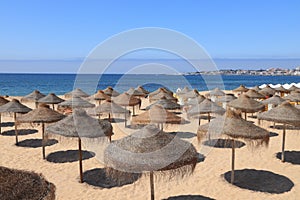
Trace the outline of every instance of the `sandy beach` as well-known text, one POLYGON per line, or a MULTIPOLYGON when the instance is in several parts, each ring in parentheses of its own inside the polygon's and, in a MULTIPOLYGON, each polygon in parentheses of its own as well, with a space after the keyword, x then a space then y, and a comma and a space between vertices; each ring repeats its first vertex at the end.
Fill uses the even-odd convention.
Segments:
MULTIPOLYGON (((282 129, 275 129, 268 127, 273 124, 268 122, 263 122, 262 126, 273 133, 268 146, 256 149, 246 145, 236 149, 236 173, 237 179, 243 179, 239 177, 239 171, 245 179, 251 177, 250 181, 244 180, 244 185, 246 189, 229 184, 224 178, 224 174, 230 171, 231 155, 231 148, 217 148, 209 147, 203 144, 204 141, 198 143, 196 135, 198 125, 198 121, 190 118, 189 123, 182 125, 169 125, 165 127, 165 132, 184 132, 178 135, 178 136, 193 143, 197 149, 199 153, 204 154, 205 159, 197 164, 194 173, 189 177, 182 179, 177 179, 169 180, 165 178, 159 177, 155 181, 155 199, 165 199, 176 196, 189 195, 215 199, 298 199, 300 195, 299 140, 299 130, 287 130, 286 145, 286 151, 293 151, 295 156, 292 158, 293 164, 288 161, 283 164, 275 155, 281 151, 282 129), (262 192, 254 191, 253 187, 257 187, 264 190, 271 188, 275 189, 277 193, 262 192), (258 177, 263 177, 266 182, 261 183, 258 177), (258 170, 250 172, 250 169, 258 170)), ((47 180, 53 183, 56 187, 56 199, 62 200, 71 199, 142 199, 149 199, 150 192, 149 177, 142 177, 132 184, 125 185, 121 187, 105 188, 98 186, 93 186, 87 182, 97 180, 98 176, 90 176, 83 184, 79 184, 78 162, 53 163, 42 159, 41 147, 36 148, 16 146, 13 128, 13 123, 7 123, 14 121, 11 115, 2 115, 2 123, 4 124, 0 138, 1 154, 0 165, 11 168, 33 171, 44 175, 47 180)), ((77 140, 64 139, 58 141, 58 143, 46 147, 46 155, 50 155, 56 152, 72 150, 77 150, 77 140)), ((25 133, 20 131, 19 141, 21 145, 27 140, 37 139, 41 139, 41 127, 28 124, 21 124, 18 129, 31 129, 25 133)), ((86 154, 88 158, 83 161, 83 167, 85 174, 97 172, 104 167, 97 159, 86 154)), ((134 129, 124 128, 124 122, 112 123, 114 130, 114 134, 111 140, 116 140, 134 132, 134 129)), ((149 104, 148 99, 143 99, 142 108, 149 104)), ((34 108, 34 103, 24 103, 29 107, 34 108)), ((257 124, 257 119, 249 117, 250 120, 257 124)), ((287 160, 293 153, 287 153, 287 160)), ((29 146, 34 145, 34 141, 29 142, 29 146)), ((184 112, 181 116, 187 119, 186 115, 184 112)), ((144 112, 138 109, 137 113, 144 112)), ((202 125, 207 120, 202 120, 202 125)))

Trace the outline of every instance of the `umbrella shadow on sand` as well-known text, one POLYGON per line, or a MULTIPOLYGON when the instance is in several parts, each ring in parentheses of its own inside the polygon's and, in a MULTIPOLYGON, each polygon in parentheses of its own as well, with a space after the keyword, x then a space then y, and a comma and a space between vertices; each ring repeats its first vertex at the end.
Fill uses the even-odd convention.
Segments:
MULTIPOLYGON (((59 151, 48 154, 48 155, 46 158, 47 161, 54 163, 61 163, 74 162, 79 161, 79 156, 78 158, 79 153, 78 150, 69 150, 65 151, 59 151)), ((92 152, 86 151, 82 151, 82 160, 83 160, 89 159, 95 156, 92 152)))
POLYGON ((214 200, 214 199, 200 195, 182 195, 178 196, 173 196, 166 199, 162 199, 165 200, 214 200))
MULTIPOLYGON (((300 165, 300 151, 285 151, 284 154, 285 158, 285 162, 292 163, 290 164, 300 165)), ((281 159, 281 157, 282 153, 280 152, 279 151, 276 155, 277 158, 280 159, 281 159)))
POLYGON ((170 132, 170 134, 171 134, 178 137, 182 139, 187 138, 187 139, 192 138, 198 136, 194 133, 190 132, 170 132))
MULTIPOLYGON (((33 134, 38 132, 38 130, 34 129, 22 129, 18 130, 18 135, 20 136, 24 135, 28 135, 33 134)), ((3 131, 2 134, 4 136, 15 136, 15 130, 10 130, 6 131, 3 131)))
POLYGON ((14 122, 2 122, 1 125, 1 127, 13 127, 14 126, 14 122))
MULTIPOLYGON (((294 184, 290 179, 282 175, 276 174, 272 172, 268 171, 251 169, 245 169, 241 170, 235 170, 235 179, 233 184, 238 187, 254 191, 263 192, 274 194, 279 194, 290 191, 293 188, 294 184)), ((230 183, 231 177, 231 172, 229 171, 224 174, 224 179, 230 183)))
MULTIPOLYGON (((286 130, 300 130, 300 127, 293 126, 289 125, 286 125, 286 130)), ((283 130, 283 127, 285 126, 281 125, 274 125, 276 126, 271 125, 270 128, 273 128, 279 130, 283 130)))
POLYGON ((270 137, 275 137, 279 135, 279 134, 274 132, 270 132, 270 137))
POLYGON ((197 153, 197 163, 204 162, 205 158, 205 156, 203 154, 199 153, 197 153))
POLYGON ((135 173, 137 174, 131 174, 134 178, 130 180, 131 179, 126 179, 119 181, 113 179, 108 176, 104 168, 96 168, 84 172, 83 177, 84 182, 88 184, 96 187, 105 188, 121 187, 122 186, 134 183, 136 181, 141 177, 141 174, 135 173))
MULTIPOLYGON (((24 140, 18 143, 17 146, 23 147, 36 148, 42 147, 42 139, 28 139, 24 140)), ((45 142, 45 146, 51 146, 57 143, 58 143, 58 141, 54 139, 50 139, 45 142)))
MULTIPOLYGON (((232 141, 229 139, 210 139, 212 140, 207 140, 203 142, 204 145, 217 148, 232 148, 232 141)), ((234 143, 235 148, 241 148, 241 147, 245 146, 245 143, 237 140, 235 140, 234 143)))

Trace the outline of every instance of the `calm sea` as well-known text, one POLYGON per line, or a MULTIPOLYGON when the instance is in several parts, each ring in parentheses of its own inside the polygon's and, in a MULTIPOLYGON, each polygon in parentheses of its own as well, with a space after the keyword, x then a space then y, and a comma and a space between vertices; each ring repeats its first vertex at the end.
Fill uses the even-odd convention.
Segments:
POLYGON ((218 87, 229 90, 238 87, 241 83, 247 87, 252 87, 256 85, 271 84, 300 83, 300 76, 221 76, 217 76, 209 75, 211 76, 189 75, 185 76, 177 75, 155 75, 151 74, 147 75, 127 75, 115 74, 93 75, 82 75, 78 77, 74 74, 0 74, 0 95, 21 96, 25 95, 36 89, 46 94, 53 92, 56 94, 61 95, 72 90, 75 87, 79 87, 91 94, 100 89, 104 89, 108 86, 112 86, 121 93, 127 90, 131 87, 136 87, 139 85, 143 85, 147 90, 152 91, 156 90, 159 86, 164 86, 176 92, 176 88, 187 86, 191 88, 195 88, 202 91, 218 87))

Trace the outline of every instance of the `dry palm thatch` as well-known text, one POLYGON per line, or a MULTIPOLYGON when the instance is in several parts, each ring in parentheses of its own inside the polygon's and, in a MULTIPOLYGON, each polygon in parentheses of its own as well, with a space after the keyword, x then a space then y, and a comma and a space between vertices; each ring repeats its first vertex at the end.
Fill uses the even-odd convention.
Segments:
POLYGON ((170 95, 171 96, 173 96, 173 92, 169 90, 166 88, 160 87, 162 88, 158 88, 158 89, 154 91, 149 94, 149 97, 151 97, 160 93, 166 93, 170 95))
POLYGON ((126 108, 126 106, 131 106, 133 107, 133 115, 135 115, 134 105, 135 107, 135 105, 139 105, 140 108, 141 104, 141 100, 137 98, 126 93, 124 93, 116 97, 114 97, 113 96, 112 101, 117 104, 123 106, 125 106, 125 110, 126 108))
POLYGON ((206 94, 206 96, 214 96, 219 97, 220 96, 224 96, 225 94, 223 91, 218 88, 216 88, 206 94))
POLYGON ((50 107, 44 104, 40 104, 40 106, 36 109, 35 109, 24 115, 18 118, 17 117, 17 122, 20 123, 42 123, 42 149, 43 159, 45 159, 45 134, 44 136, 45 123, 49 123, 56 122, 64 118, 65 116, 49 108, 50 107))
POLYGON ((9 102, 10 101, 4 98, 5 97, 0 96, 0 106, 1 106, 9 102))
POLYGON ((150 173, 151 199, 154 199, 154 193, 153 172, 163 172, 162 175, 169 175, 169 178, 177 176, 181 177, 190 175, 193 171, 197 162, 197 153, 195 147, 190 143, 170 134, 164 133, 153 125, 148 125, 129 136, 111 143, 104 151, 104 160, 108 175, 117 180, 119 180, 124 177, 129 180, 133 178, 129 173, 150 173))
POLYGON ((227 94, 225 95, 220 97, 215 100, 216 103, 220 103, 218 102, 222 103, 226 103, 234 100, 237 99, 233 94, 227 94))
POLYGON ((242 92, 240 93, 247 92, 248 91, 248 87, 247 89, 244 85, 240 85, 239 87, 232 90, 234 92, 242 92))
POLYGON ((265 96, 273 96, 275 94, 276 90, 272 88, 268 85, 261 90, 258 92, 265 96))
POLYGON ((279 92, 284 93, 288 92, 287 88, 286 90, 282 85, 273 89, 275 89, 275 91, 279 92))
POLYGON ((186 103, 186 105, 197 105, 204 101, 206 99, 203 95, 199 95, 199 96, 192 98, 188 99, 186 103))
POLYGON ((163 92, 150 96, 149 97, 149 101, 151 102, 159 100, 163 98, 171 100, 175 102, 179 101, 177 100, 178 99, 168 93, 164 93, 163 92))
POLYGON ((293 85, 287 90, 290 92, 299 90, 300 88, 299 88, 294 85, 293 85))
POLYGON ((148 95, 146 94, 145 93, 140 91, 133 88, 130 88, 126 93, 132 96, 137 97, 145 97, 148 95))
POLYGON ((21 97, 21 102, 31 101, 35 102, 36 106, 37 109, 38 105, 38 100, 46 96, 47 95, 42 94, 40 91, 36 90, 33 91, 33 92, 27 95, 22 98, 21 97))
POLYGON ((232 101, 227 104, 228 106, 239 110, 245 113, 245 119, 247 119, 247 113, 252 113, 260 111, 264 109, 265 108, 264 104, 261 103, 248 97, 247 95, 243 94, 238 97, 237 99, 232 101))
POLYGON ((51 93, 46 96, 38 100, 38 103, 52 104, 53 110, 54 108, 54 104, 57 104, 63 102, 64 100, 60 98, 53 93, 51 93))
MULTIPOLYGON (((186 100, 187 99, 191 98, 195 98, 199 96, 199 94, 198 90, 194 89, 184 94, 177 95, 180 97, 186 100)), ((202 94, 201 96, 203 97, 202 94)))
POLYGON ((287 102, 283 102, 283 103, 276 107, 268 111, 261 113, 258 115, 258 119, 263 120, 271 121, 284 124, 283 125, 283 131, 282 148, 282 152, 281 159, 283 163, 284 161, 284 156, 285 140, 286 128, 286 124, 297 125, 295 126, 300 126, 300 110, 296 108, 287 102))
POLYGON ((59 107, 63 107, 80 108, 88 108, 95 107, 95 105, 87 101, 82 99, 81 97, 74 97, 70 99, 65 101, 58 104, 59 107))
POLYGON ((111 141, 111 137, 113 134, 113 129, 111 125, 108 121, 104 120, 98 120, 91 117, 87 115, 85 111, 81 110, 75 110, 73 114, 51 125, 46 128, 46 135, 59 135, 65 137, 69 137, 78 138, 79 160, 79 164, 80 182, 83 183, 82 152, 81 139, 85 137, 88 141, 106 137, 111 141))
POLYGON ((145 109, 148 110, 153 106, 156 105, 161 105, 164 109, 168 110, 172 110, 181 109, 181 106, 177 103, 171 100, 165 99, 167 98, 161 98, 163 99, 159 100, 152 104, 146 107, 145 109))
POLYGON ((17 100, 15 99, 11 99, 13 100, 1 106, 0 107, 0 134, 1 132, 1 113, 5 113, 6 112, 10 113, 14 113, 14 121, 16 140, 16 144, 18 144, 18 133, 16 123, 16 113, 26 113, 32 110, 26 106, 22 104, 17 100))
POLYGON ((76 88, 72 91, 64 94, 65 98, 80 97, 86 97, 90 96, 79 88, 76 88))
POLYGON ((111 99, 111 97, 103 92, 102 90, 98 90, 97 93, 94 94, 89 97, 90 100, 95 100, 99 102, 99 106, 100 105, 102 100, 105 100, 110 101, 111 99))
POLYGON ((255 90, 257 92, 261 91, 260 90, 259 86, 255 85, 257 86, 255 86, 252 88, 251 89, 255 90))
POLYGON ((102 91, 107 95, 113 97, 115 97, 121 94, 115 90, 110 86, 107 87, 107 88, 102 91))
POLYGON ((176 95, 181 96, 179 95, 183 95, 191 91, 186 85, 182 90, 176 93, 176 95))
POLYGON ((249 97, 253 99, 261 99, 265 98, 265 96, 261 94, 260 93, 255 91, 256 90, 250 89, 245 93, 248 97, 249 97))
POLYGON ((46 180, 42 175, 33 172, 29 172, 21 170, 12 169, 0 166, 0 199, 5 200, 11 199, 34 200, 55 200, 55 186, 51 183, 46 180))
POLYGON ((147 111, 139 115, 132 118, 132 123, 135 124, 161 124, 161 125, 165 123, 174 124, 180 124, 185 122, 186 121, 182 118, 173 113, 166 110, 161 106, 159 105, 154 105, 147 111))
POLYGON ((269 140, 269 132, 266 130, 257 126, 252 123, 245 120, 241 118, 240 114, 228 109, 225 115, 218 117, 214 119, 209 123, 201 126, 199 126, 197 134, 199 142, 205 133, 212 134, 216 134, 214 135, 222 134, 226 135, 232 138, 232 166, 231 183, 235 182, 234 181, 234 164, 235 148, 234 144, 236 139, 244 139, 245 141, 259 145, 268 144, 269 140))
POLYGON ((292 91, 289 95, 285 96, 284 99, 289 100, 293 102, 295 102, 299 103, 300 101, 300 92, 298 91, 292 91))
POLYGON ((286 100, 282 98, 277 95, 275 95, 272 97, 267 99, 262 101, 262 102, 264 105, 271 104, 276 106, 284 102, 285 100, 286 102, 286 100))
POLYGON ((146 95, 150 94, 149 93, 149 91, 148 91, 141 86, 138 86, 136 89, 136 90, 145 94, 146 95))

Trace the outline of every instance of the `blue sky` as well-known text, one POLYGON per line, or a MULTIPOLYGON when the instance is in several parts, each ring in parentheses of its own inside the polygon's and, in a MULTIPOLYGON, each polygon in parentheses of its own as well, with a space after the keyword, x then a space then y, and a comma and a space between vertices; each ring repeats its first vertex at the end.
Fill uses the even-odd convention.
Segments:
MULTIPOLYGON (((111 36, 130 29, 145 27, 161 27, 176 30, 192 38, 205 48, 209 55, 214 58, 231 58, 279 59, 300 58, 300 23, 300 1, 294 0, 285 1, 275 0, 228 1, 214 0, 161 1, 162 0, 140 1, 135 0, 127 1, 73 1, 69 0, 61 1, 57 0, 47 1, 15 1, 11 1, 2 1, 0 8, 0 71, 5 72, 13 71, 18 72, 25 71, 42 72, 70 72, 78 69, 79 63, 72 65, 73 61, 86 57, 95 46, 111 36), (33 65, 23 68, 14 60, 37 60, 45 62, 44 68, 39 65, 33 65), (68 64, 53 65, 47 60, 69 60, 68 64)), ((293 65, 300 65, 297 60, 293 65)))

